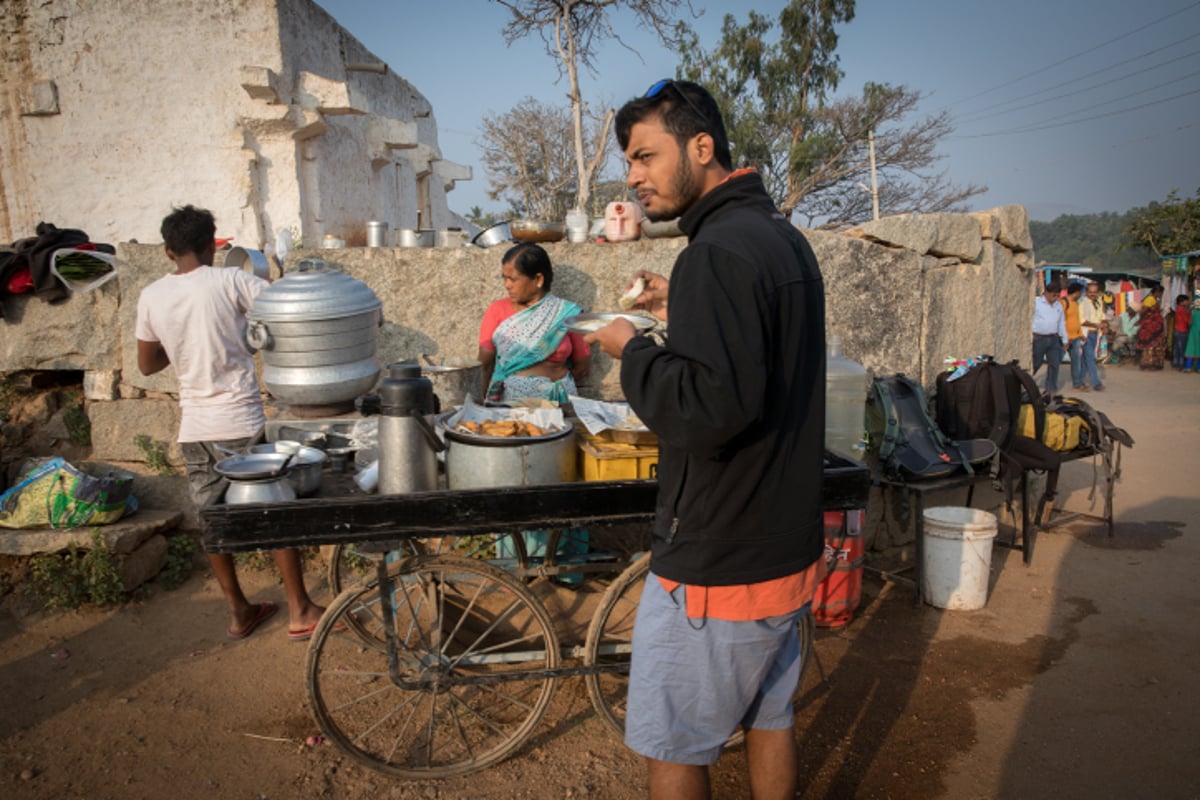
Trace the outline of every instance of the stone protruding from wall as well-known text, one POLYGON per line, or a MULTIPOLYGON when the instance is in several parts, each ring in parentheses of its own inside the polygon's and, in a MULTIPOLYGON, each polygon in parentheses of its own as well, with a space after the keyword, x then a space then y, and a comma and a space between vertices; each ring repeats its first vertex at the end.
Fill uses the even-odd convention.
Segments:
POLYGON ((981 229, 978 221, 967 215, 941 213, 924 216, 932 217, 936 223, 937 237, 927 253, 939 257, 958 258, 972 263, 978 259, 982 245, 981 229))
POLYGON ((116 325, 122 294, 116 279, 90 291, 72 293, 62 303, 50 304, 32 294, 0 295, 0 302, 3 306, 3 318, 0 322, 0 372, 31 370, 119 370, 122 362, 121 349, 122 335, 120 327, 116 325))
POLYGON ((1034 247, 1030 230, 1028 213, 1024 206, 1018 205, 1005 205, 991 210, 1000 217, 1000 231, 996 241, 1015 252, 1031 251, 1034 247))
POLYGON ((859 225, 846 231, 846 235, 863 239, 887 246, 896 247, 912 251, 919 255, 927 254, 938 239, 937 223, 930 215, 898 215, 886 217, 859 225))

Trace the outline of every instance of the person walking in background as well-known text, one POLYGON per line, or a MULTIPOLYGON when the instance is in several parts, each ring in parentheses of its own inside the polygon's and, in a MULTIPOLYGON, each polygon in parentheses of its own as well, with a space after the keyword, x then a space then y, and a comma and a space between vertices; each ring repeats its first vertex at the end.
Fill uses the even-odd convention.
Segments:
POLYGON ((693 83, 663 79, 619 110, 614 127, 629 166, 627 179, 652 222, 677 218, 689 242, 676 259, 671 278, 639 271, 647 286, 634 304, 665 320, 670 309, 669 337, 661 344, 621 318, 584 338, 620 361, 621 386, 635 413, 659 436, 658 497, 649 568, 635 621, 625 729, 627 745, 646 758, 650 799, 710 797, 708 768, 739 724, 745 729, 752 797, 762 800, 793 798, 798 778, 792 699, 802 661, 798 627, 825 572, 822 505, 825 362, 823 282, 813 250, 799 230, 775 207, 756 169, 733 170, 723 119, 710 93, 693 83))
MULTIPOLYGON (((267 282, 240 269, 211 267, 215 250, 215 220, 209 211, 188 206, 177 208, 163 220, 161 228, 166 254, 177 269, 147 286, 138 297, 136 324, 138 366, 143 375, 156 374, 174 363, 178 380, 181 418, 178 436, 186 463, 189 491, 197 510, 219 502, 229 483, 213 469, 225 455, 219 448, 240 452, 262 439, 265 418, 252 355, 245 342, 246 313, 267 282)), ((245 639, 278 610, 273 602, 250 603, 241 589, 232 554, 209 554, 208 559, 229 607, 228 638, 245 639)), ((288 637, 293 640, 309 639, 325 608, 312 602, 305 588, 299 551, 288 549, 273 552, 285 587, 289 610, 288 637)))
POLYGON ((1077 282, 1070 282, 1068 287, 1066 296, 1060 301, 1063 307, 1065 327, 1068 339, 1068 348, 1072 385, 1075 390, 1084 389, 1082 352, 1084 337, 1080 322, 1079 301, 1083 291, 1082 285, 1077 282))
POLYGON ((1035 299, 1033 317, 1032 374, 1036 374, 1042 363, 1046 364, 1045 392, 1058 393, 1058 372, 1062 354, 1067 349, 1069 342, 1066 330, 1063 308, 1059 302, 1060 288, 1056 282, 1047 284, 1042 295, 1035 299))
POLYGON ((1173 330, 1174 336, 1172 346, 1172 367, 1181 372, 1184 368, 1185 353, 1190 329, 1192 325, 1192 309, 1187 295, 1181 293, 1176 299, 1174 313, 1173 330))
POLYGON ((1099 297, 1099 285, 1095 282, 1088 282, 1086 289, 1086 295, 1079 303, 1080 324, 1085 336, 1082 352, 1082 375, 1083 385, 1077 388, 1084 391, 1088 390, 1088 380, 1091 390, 1102 391, 1104 387, 1100 379, 1097 366, 1097 361, 1099 345, 1100 325, 1104 318, 1104 312, 1099 297))

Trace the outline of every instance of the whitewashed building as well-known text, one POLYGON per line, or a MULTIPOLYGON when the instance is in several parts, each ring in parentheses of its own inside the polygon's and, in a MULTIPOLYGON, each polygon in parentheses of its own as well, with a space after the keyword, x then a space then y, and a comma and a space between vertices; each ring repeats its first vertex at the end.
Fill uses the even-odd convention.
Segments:
POLYGON ((244 247, 261 249, 287 228, 311 247, 330 234, 352 246, 365 244, 367 220, 385 220, 391 229, 467 227, 463 219, 449 210, 447 196, 457 181, 471 179, 471 168, 442 160, 432 106, 411 82, 395 74, 313 1, 297 0, 0 0, 0 244, 33 234, 39 220, 87 231, 95 242, 160 242, 159 223, 172 206, 190 203, 211 209, 218 219, 218 235, 244 247))

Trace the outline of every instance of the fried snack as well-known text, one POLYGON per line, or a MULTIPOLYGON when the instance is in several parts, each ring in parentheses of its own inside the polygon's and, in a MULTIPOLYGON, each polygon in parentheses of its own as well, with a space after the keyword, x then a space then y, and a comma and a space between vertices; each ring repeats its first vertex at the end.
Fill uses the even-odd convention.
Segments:
POLYGON ((511 420, 499 420, 495 421, 486 421, 480 424, 480 433, 490 436, 509 437, 517 435, 518 431, 518 422, 511 420))
POLYGON ((461 421, 456 425, 456 429, 466 432, 477 434, 480 432, 480 424, 472 421, 461 421))
POLYGON ((627 311, 633 308, 638 298, 645 290, 645 281, 643 277, 638 277, 633 283, 627 292, 621 295, 619 299, 619 305, 622 309, 627 311))
POLYGON ((519 427, 519 431, 518 435, 523 436, 544 436, 547 432, 546 430, 534 424, 524 421, 518 423, 519 427))

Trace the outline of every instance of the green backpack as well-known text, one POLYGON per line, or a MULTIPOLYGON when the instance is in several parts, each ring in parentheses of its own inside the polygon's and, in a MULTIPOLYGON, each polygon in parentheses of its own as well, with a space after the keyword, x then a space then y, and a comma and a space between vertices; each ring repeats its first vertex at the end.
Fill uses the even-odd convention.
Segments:
POLYGON ((878 459, 878 472, 887 479, 907 482, 950 475, 959 472, 973 473, 975 466, 993 458, 996 452, 996 444, 987 439, 953 440, 944 434, 930 414, 924 392, 920 385, 902 374, 874 378, 866 410, 869 449, 878 459))

